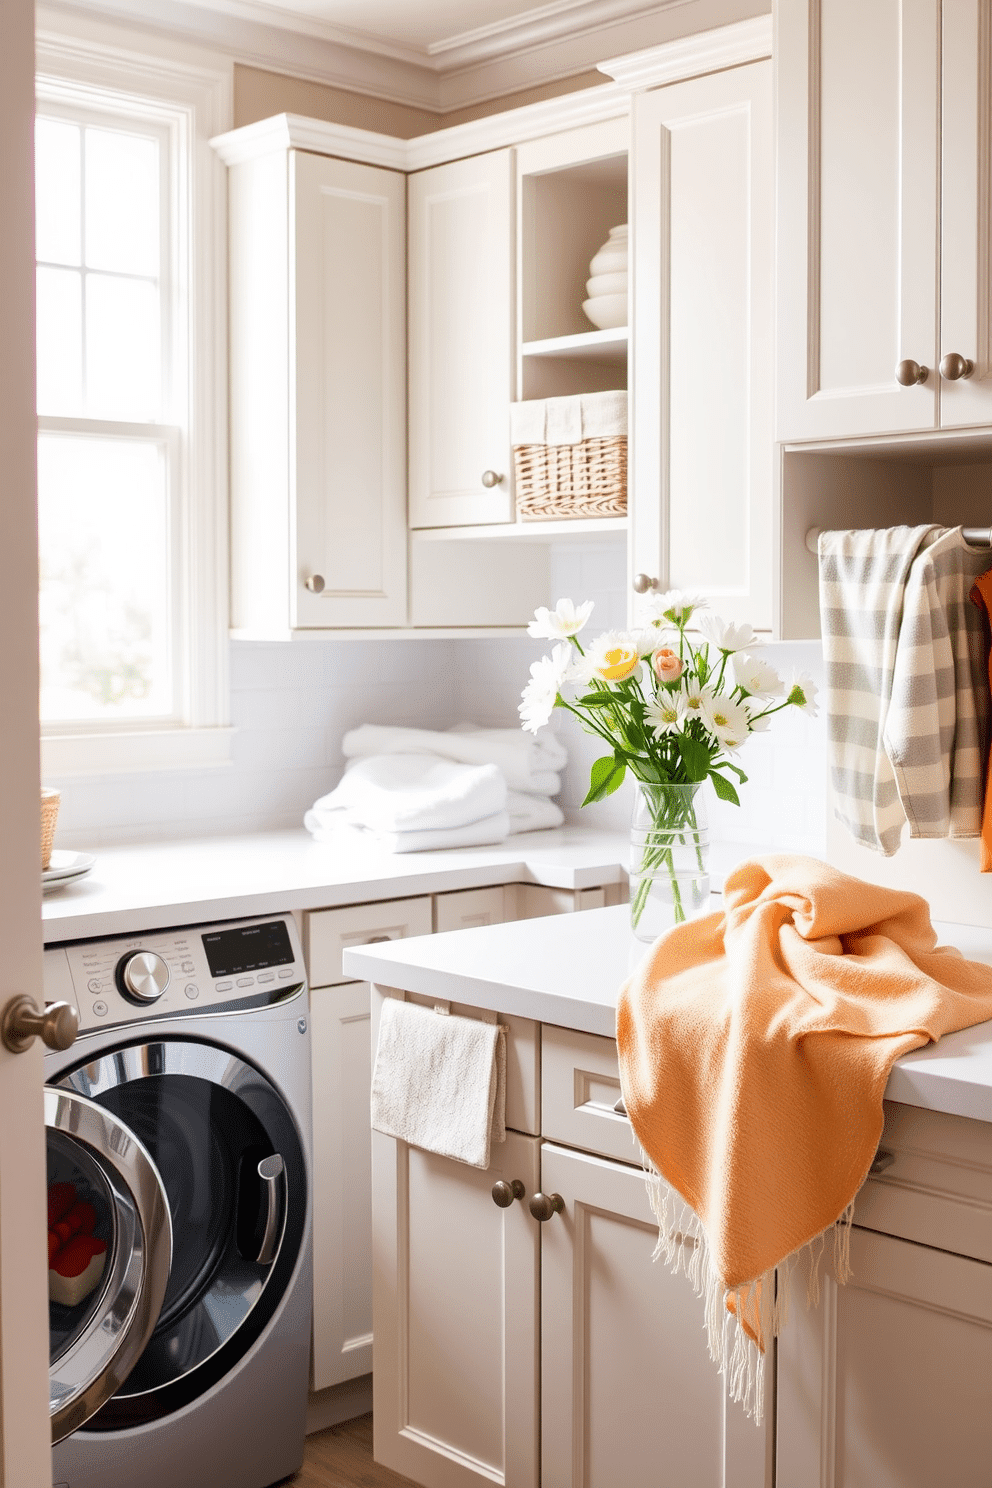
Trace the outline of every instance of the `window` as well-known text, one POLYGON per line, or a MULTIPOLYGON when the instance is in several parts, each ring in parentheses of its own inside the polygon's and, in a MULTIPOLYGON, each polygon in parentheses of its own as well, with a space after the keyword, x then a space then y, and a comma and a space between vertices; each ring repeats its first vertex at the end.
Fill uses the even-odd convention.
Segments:
POLYGON ((45 775, 221 762, 227 755, 224 409, 224 286, 223 171, 209 147, 209 136, 225 126, 226 81, 194 67, 130 57, 40 38, 36 144, 36 209, 41 698, 45 775))

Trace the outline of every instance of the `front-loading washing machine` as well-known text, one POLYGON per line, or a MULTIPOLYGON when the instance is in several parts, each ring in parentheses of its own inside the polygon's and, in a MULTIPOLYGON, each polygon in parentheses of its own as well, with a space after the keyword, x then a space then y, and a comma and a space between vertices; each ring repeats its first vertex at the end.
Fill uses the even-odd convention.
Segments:
POLYGON ((45 1000, 75 1003, 81 1030, 72 1048, 46 1056, 53 1479, 71 1488, 266 1488, 295 1472, 302 1463, 309 1373, 312 1286, 310 1045, 305 973, 293 919, 279 915, 50 947, 45 953, 45 1000))

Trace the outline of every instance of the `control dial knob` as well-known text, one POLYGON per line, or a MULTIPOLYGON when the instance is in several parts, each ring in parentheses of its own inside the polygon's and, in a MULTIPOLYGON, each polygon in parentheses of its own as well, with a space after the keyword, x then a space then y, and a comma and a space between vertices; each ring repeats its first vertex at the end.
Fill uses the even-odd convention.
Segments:
POLYGON ((140 951, 128 954, 117 964, 116 979, 122 994, 129 1000, 138 1004, 149 1004, 155 1002, 168 988, 171 977, 170 970, 161 956, 149 951, 140 951))

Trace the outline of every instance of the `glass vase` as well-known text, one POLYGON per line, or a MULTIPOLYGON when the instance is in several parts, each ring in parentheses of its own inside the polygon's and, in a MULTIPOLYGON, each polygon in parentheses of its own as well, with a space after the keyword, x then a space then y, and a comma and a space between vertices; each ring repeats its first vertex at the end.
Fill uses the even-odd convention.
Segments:
POLYGON ((636 792, 631 831, 630 886, 631 927, 636 938, 650 943, 666 930, 694 916, 706 907, 709 896, 709 830, 705 798, 701 783, 684 785, 670 784, 651 785, 639 781, 636 792))

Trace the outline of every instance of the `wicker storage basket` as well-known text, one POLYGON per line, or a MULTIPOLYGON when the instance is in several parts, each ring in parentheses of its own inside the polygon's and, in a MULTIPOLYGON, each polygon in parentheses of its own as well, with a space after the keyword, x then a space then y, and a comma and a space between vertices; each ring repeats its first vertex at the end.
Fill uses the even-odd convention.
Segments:
POLYGON ((627 436, 613 436, 606 438, 593 438, 566 445, 530 444, 515 446, 513 450, 517 510, 520 521, 622 516, 627 510, 627 436))
POLYGON ((513 451, 517 514, 521 522, 624 516, 627 508, 627 397, 623 391, 586 394, 520 403, 511 407, 511 440, 513 451))
POLYGON ((56 789, 41 787, 41 866, 43 871, 49 869, 60 802, 60 792, 56 789))

